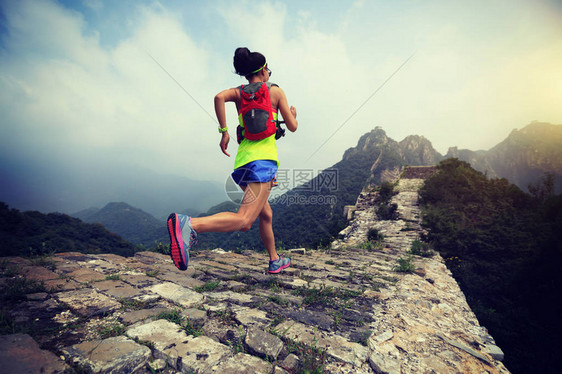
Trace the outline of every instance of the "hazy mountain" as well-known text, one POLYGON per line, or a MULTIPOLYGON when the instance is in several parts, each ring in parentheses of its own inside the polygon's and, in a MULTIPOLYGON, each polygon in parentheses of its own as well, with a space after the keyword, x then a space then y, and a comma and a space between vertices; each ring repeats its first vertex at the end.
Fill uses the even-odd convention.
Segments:
POLYGON ((79 219, 85 222, 91 222, 90 217, 94 216, 96 213, 100 211, 100 208, 95 207, 91 207, 72 214, 71 215, 71 216, 79 219))
POLYGON ((161 219, 165 219, 170 212, 188 209, 198 211, 204 211, 226 198, 223 185, 215 182, 199 181, 176 175, 163 175, 142 167, 120 164, 118 160, 105 160, 101 154, 95 165, 75 165, 68 161, 62 160, 54 164, 36 160, 14 159, 4 160, 0 172, 0 200, 19 210, 37 210, 43 212, 61 212, 69 214, 91 207, 101 207, 111 201, 122 201, 139 208, 161 219))
POLYGON ((108 230, 117 234, 134 244, 143 244, 151 248, 155 241, 166 241, 168 237, 165 222, 154 217, 148 213, 140 209, 133 207, 128 204, 121 202, 111 202, 101 209, 92 208, 77 213, 72 216, 79 218, 85 222, 92 223, 99 223, 105 226, 108 230))
POLYGON ((488 151, 479 151, 459 150, 455 148, 450 148, 445 158, 455 157, 470 163, 475 169, 485 173, 490 177, 498 177, 505 178, 526 191, 529 183, 534 183, 546 172, 552 172, 556 177, 556 193, 562 192, 562 125, 555 125, 535 121, 520 130, 513 130, 506 139, 488 151))
POLYGON ((432 165, 436 164, 444 158, 433 147, 430 141, 422 136, 414 135, 410 135, 401 141, 399 144, 400 151, 406 163, 413 166, 418 165, 432 165))

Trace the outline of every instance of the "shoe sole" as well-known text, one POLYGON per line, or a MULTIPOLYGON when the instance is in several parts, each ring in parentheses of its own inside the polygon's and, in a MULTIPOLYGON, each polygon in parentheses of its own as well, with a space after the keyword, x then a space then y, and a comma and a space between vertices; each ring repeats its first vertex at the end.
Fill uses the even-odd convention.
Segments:
POLYGON ((276 274, 289 267, 291 264, 290 259, 288 264, 287 262, 287 264, 282 266, 278 269, 273 271, 267 271, 272 274, 276 274))
POLYGON ((183 241, 181 233, 181 228, 179 222, 177 218, 177 214, 173 213, 168 217, 167 223, 170 240, 170 245, 171 257, 175 265, 178 269, 183 271, 187 269, 187 263, 184 254, 183 241))

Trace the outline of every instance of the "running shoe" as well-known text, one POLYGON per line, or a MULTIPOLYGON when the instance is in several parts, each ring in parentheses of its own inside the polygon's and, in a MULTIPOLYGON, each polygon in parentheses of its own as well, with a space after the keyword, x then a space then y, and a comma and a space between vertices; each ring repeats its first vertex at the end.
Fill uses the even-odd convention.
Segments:
POLYGON ((291 263, 290 258, 279 256, 278 260, 273 261, 269 261, 269 273, 278 273, 282 270, 290 266, 291 263))
POLYGON ((176 267, 182 271, 187 269, 189 261, 189 251, 197 242, 197 233, 193 229, 191 223, 191 217, 181 214, 171 213, 167 220, 167 225, 170 238, 170 243, 171 257, 176 267), (187 244, 184 238, 189 238, 187 244))

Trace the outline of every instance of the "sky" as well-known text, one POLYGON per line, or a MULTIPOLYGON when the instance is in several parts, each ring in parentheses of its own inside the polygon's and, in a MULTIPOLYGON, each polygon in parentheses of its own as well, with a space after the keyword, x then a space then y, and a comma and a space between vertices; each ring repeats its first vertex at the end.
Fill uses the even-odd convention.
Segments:
POLYGON ((145 170, 163 175, 180 175, 194 180, 225 181, 234 164, 236 115, 234 105, 227 106, 227 120, 232 138, 229 158, 221 153, 212 98, 217 92, 246 82, 233 73, 232 59, 235 48, 243 46, 266 55, 272 78, 285 91, 290 104, 297 108, 299 128, 278 142, 281 168, 320 170, 339 162, 345 150, 356 145, 360 136, 380 125, 392 139, 399 141, 409 135, 424 135, 442 155, 452 146, 474 150, 487 150, 506 138, 513 129, 519 129, 535 120, 562 125, 562 0, 386 1, 207 1, 1 0, 0 9, 0 173, 5 178, 16 178, 19 173, 41 172, 47 180, 57 170, 95 170, 105 167, 145 170))

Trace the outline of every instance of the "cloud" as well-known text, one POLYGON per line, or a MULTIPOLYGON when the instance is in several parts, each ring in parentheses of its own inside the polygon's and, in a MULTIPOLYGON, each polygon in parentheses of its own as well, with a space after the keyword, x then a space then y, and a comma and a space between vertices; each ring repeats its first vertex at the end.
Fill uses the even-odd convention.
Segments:
POLYGON ((216 140, 213 122, 180 88, 173 79, 199 100, 203 99, 210 103, 214 91, 207 83, 212 66, 208 54, 187 35, 179 19, 170 12, 157 7, 144 7, 139 10, 131 36, 121 41, 113 48, 102 48, 96 35, 86 35, 86 26, 80 14, 65 9, 56 4, 46 1, 32 2, 24 1, 13 4, 7 13, 9 32, 4 38, 7 54, 2 63, 2 111, 12 115, 10 123, 2 127, 3 143, 17 153, 24 149, 42 149, 46 153, 68 153, 77 159, 68 162, 94 163, 96 153, 100 152, 168 173, 178 169, 188 170, 203 180, 208 172, 221 173, 208 164, 197 166, 197 155, 205 153, 211 140, 216 140), (192 162, 187 162, 185 155, 177 156, 187 149, 192 155, 192 162), (165 68, 166 73, 150 56, 165 68))
MULTIPOLYGON (((363 1, 323 3, 321 12, 315 3, 284 2, 190 3, 159 3, 148 0, 131 8, 113 2, 85 1, 80 8, 45 0, 3 2, 0 59, 0 109, 4 115, 0 128, 0 161, 19 159, 59 168, 96 169, 107 160, 119 160, 113 164, 142 166, 164 174, 178 174, 197 179, 225 180, 234 162, 220 153, 212 98, 219 91, 245 82, 233 74, 232 57, 235 47, 244 46, 264 53, 273 72, 272 80, 281 86, 298 112, 299 130, 278 142, 282 167, 320 170, 339 161, 345 149, 354 146, 361 135, 380 125, 397 141, 410 134, 425 135, 442 153, 450 146, 475 149, 491 147, 506 137, 510 130, 536 120, 562 123, 562 107, 558 105, 562 92, 562 77, 557 62, 562 60, 562 9, 547 0, 530 3, 513 1, 456 3, 442 1, 397 3, 363 1), (415 56, 358 111, 354 113, 414 51, 415 56), (319 148, 334 132, 336 136, 319 148), (335 133, 353 113, 353 117, 335 133)), ((236 110, 232 104, 227 107, 228 127, 236 127, 236 110)), ((229 149, 235 154, 234 138, 229 149)))

